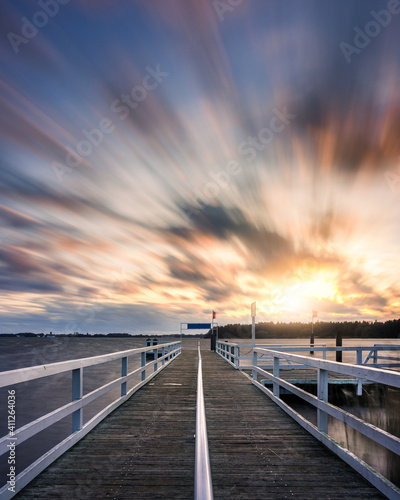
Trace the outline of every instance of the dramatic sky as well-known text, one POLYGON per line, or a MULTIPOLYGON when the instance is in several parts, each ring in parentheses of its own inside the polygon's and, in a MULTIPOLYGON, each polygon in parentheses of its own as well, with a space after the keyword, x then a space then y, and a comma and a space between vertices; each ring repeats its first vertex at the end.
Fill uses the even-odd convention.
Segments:
POLYGON ((220 324, 250 321, 250 302, 257 300, 258 321, 310 321, 312 309, 318 310, 319 320, 386 320, 400 317, 400 1, 264 0, 119 0, 2 0, 0 20, 0 129, 0 212, 1 234, 0 263, 0 331, 107 332, 178 332, 180 322, 209 320, 213 308, 220 324))

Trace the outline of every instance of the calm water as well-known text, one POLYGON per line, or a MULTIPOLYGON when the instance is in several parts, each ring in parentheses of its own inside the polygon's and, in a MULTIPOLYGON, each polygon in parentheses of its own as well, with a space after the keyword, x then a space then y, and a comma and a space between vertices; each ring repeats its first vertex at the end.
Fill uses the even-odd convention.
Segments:
MULTIPOLYGON (((144 346, 146 339, 128 338, 67 338, 0 338, 0 371, 120 351, 144 346)), ((375 384, 363 387, 363 396, 357 397, 353 388, 345 387, 336 387, 331 390, 329 401, 381 428, 400 437, 400 402, 399 391, 390 389, 382 389, 375 384)), ((18 428, 35 419, 71 401, 71 374, 67 373, 16 385, 16 411, 18 428)), ((341 423, 329 420, 329 429, 335 439, 360 455, 371 465, 398 484, 400 465, 398 457, 381 449, 374 443, 341 423)), ((72 417, 68 417, 17 447, 17 471, 21 470, 70 433, 72 417)), ((121 360, 84 369, 84 394, 120 376, 121 360)), ((120 388, 116 388, 84 408, 84 422, 86 422, 107 404, 118 398, 120 388)), ((7 434, 7 419, 6 415, 7 389, 0 389, 0 437, 7 434)), ((315 410, 289 396, 286 400, 298 411, 314 423, 316 422, 315 410)), ((399 340, 353 340, 347 339, 343 341, 343 346, 370 345, 377 343, 399 344, 399 340)), ((4 485, 8 466, 3 455, 0 464, 0 482, 4 485)), ((197 349, 198 339, 184 339, 183 349, 197 349)), ((129 357, 129 372, 139 366, 141 356, 129 357)), ((355 362, 355 353, 343 353, 343 362, 355 362)), ((284 343, 290 345, 294 341, 287 339, 282 341, 270 338, 267 343, 274 344, 284 343)), ((316 342, 334 346, 334 339, 316 340, 316 342)), ((209 349, 210 340, 201 340, 202 349, 209 349)), ((328 353, 328 359, 335 359, 335 353, 328 353)), ((138 380, 133 380, 128 388, 136 384, 138 380)), ((265 339, 256 343, 266 343, 265 339)), ((318 352, 314 357, 321 357, 318 352)), ((239 343, 249 343, 243 340, 239 343)))

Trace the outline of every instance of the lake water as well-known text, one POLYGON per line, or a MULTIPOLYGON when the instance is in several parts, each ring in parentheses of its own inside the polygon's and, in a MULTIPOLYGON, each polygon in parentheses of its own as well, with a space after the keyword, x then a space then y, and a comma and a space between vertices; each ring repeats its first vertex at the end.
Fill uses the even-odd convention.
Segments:
MULTIPOLYGON (((55 338, 0 338, 0 371, 8 370, 66 360, 92 356, 145 346, 145 338, 125 338, 57 337, 55 338)), ((329 401, 400 438, 400 400, 399 391, 389 388, 383 389, 376 384, 368 386, 364 385, 362 397, 356 396, 355 388, 338 386, 330 390, 329 401)), ((12 388, 16 389, 16 415, 18 428, 35 419, 71 401, 71 372, 16 385, 12 388)), ((400 486, 399 470, 400 466, 399 458, 343 424, 329 419, 329 429, 335 439, 349 448, 394 482, 400 486)), ((70 433, 71 429, 71 417, 67 417, 17 447, 17 471, 20 471, 70 433)), ((118 377, 121 371, 121 360, 84 369, 84 394, 118 377)), ((120 389, 116 388, 84 408, 84 423, 93 417, 99 410, 118 397, 120 389)), ((285 396, 285 400, 312 422, 316 423, 316 411, 292 396, 285 396)), ((7 435, 7 389, 0 389, 0 436, 7 435)), ((343 339, 343 346, 367 346, 375 343, 400 344, 399 340, 343 339)), ((304 343, 304 341, 285 339, 261 339, 257 344, 283 344, 304 343)), ((0 482, 4 485, 8 468, 5 455, 0 460, 0 482)), ((183 349, 197 349, 199 339, 183 339, 183 349)), ((129 372, 140 365, 140 356, 129 357, 129 372)), ((343 352, 343 362, 355 363, 355 353, 343 352)), ((316 339, 316 344, 336 345, 334 339, 316 339)), ((201 349, 210 349, 210 340, 201 340, 201 349)), ((234 339, 236 343, 246 344, 250 341, 234 339)), ((327 358, 335 360, 335 353, 328 353, 327 358)), ((137 379, 128 384, 128 389, 137 383, 137 379)), ((323 357, 320 353, 315 352, 314 357, 323 357)))

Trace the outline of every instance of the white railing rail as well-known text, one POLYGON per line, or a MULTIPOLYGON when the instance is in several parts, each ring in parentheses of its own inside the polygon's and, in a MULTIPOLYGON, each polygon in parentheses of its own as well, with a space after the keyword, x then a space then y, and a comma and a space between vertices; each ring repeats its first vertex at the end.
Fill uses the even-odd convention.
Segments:
MULTIPOLYGON (((400 345, 396 345, 374 344, 374 346, 327 347, 325 344, 295 344, 265 345, 257 344, 257 347, 287 352, 307 352, 322 353, 322 359, 326 359, 327 352, 355 352, 355 363, 358 365, 367 365, 382 368, 396 368, 400 367, 400 356, 382 356, 379 352, 392 351, 400 352, 400 345), (368 353, 364 360, 362 358, 363 351, 368 353), (383 363, 379 360, 391 361, 388 363, 383 363)), ((251 364, 244 364, 243 361, 248 360, 252 360, 252 355, 242 355, 242 349, 248 349, 248 354, 252 353, 252 344, 241 344, 219 341, 216 345, 216 352, 236 369, 251 369, 251 364)), ((308 369, 306 365, 300 365, 292 366, 292 362, 288 359, 286 369, 308 369)), ((272 369, 274 365, 266 365, 264 361, 273 360, 271 356, 264 354, 262 367, 266 369, 272 369)))
POLYGON ((328 415, 344 423, 394 453, 400 456, 400 438, 392 435, 333 405, 328 402, 328 371, 343 375, 362 379, 392 387, 400 388, 400 373, 393 371, 377 368, 324 360, 268 349, 255 347, 253 356, 252 373, 252 383, 265 393, 302 426, 361 474, 378 489, 390 499, 400 499, 400 489, 347 449, 341 446, 328 434, 328 415), (287 367, 281 365, 281 360, 290 361, 299 365, 304 365, 317 370, 318 382, 317 397, 280 378, 280 369, 287 367), (280 388, 283 388, 294 394, 313 406, 317 409, 317 427, 307 420, 280 399, 280 388), (261 356, 273 356, 273 374, 269 373, 258 365, 261 356), (272 381, 273 387, 272 391, 258 381, 258 374, 272 381))
POLYGON ((148 382, 177 356, 181 353, 181 342, 177 341, 149 347, 132 349, 103 355, 47 364, 8 371, 0 372, 0 387, 12 387, 17 384, 66 372, 72 372, 72 401, 12 432, 12 437, 8 434, 0 439, 0 456, 6 453, 11 440, 18 445, 67 416, 72 414, 72 431, 70 435, 43 455, 17 475, 15 479, 15 492, 9 490, 8 483, 0 488, 0 499, 5 500, 11 498, 49 465, 82 438, 110 413, 129 398, 140 388, 148 382), (121 376, 83 396, 83 368, 111 361, 121 359, 121 376), (88 404, 112 389, 121 386, 121 395, 83 425, 83 408, 88 404), (141 354, 141 366, 128 373, 128 357, 141 354), (140 382, 127 391, 127 381, 140 374, 140 382), (146 363, 146 355, 149 351, 154 353, 154 360, 146 363))
MULTIPOLYGON (((253 344, 242 344, 232 343, 224 341, 225 342, 218 341, 216 345, 216 352, 236 369, 251 369, 251 364, 247 365, 241 364, 242 361, 247 360, 252 360, 252 355, 241 354, 241 349, 248 349, 248 354, 252 353, 253 344)), ((290 346, 283 344, 275 345, 269 344, 263 345, 257 343, 257 347, 269 348, 283 350, 290 349, 297 352, 315 350, 315 347, 319 346, 323 348, 327 344, 313 344, 313 348, 308 344, 290 344, 290 346)), ((326 355, 324 351, 323 354, 324 360, 326 355)), ((266 360, 271 358, 269 357, 265 357, 266 360)), ((272 368, 272 366, 270 367, 265 366, 265 368, 272 368)))
POLYGON ((213 500, 213 495, 212 480, 208 444, 206 421, 204 400, 202 374, 202 361, 199 342, 198 351, 198 368, 197 391, 196 418, 195 451, 195 492, 194 496, 195 500, 213 500))

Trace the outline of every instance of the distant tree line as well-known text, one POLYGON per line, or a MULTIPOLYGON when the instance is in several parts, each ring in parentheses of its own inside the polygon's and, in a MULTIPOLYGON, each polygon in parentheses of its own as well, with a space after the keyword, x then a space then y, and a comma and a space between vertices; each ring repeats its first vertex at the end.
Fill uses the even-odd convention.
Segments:
MULTIPOLYGON (((314 336, 324 338, 335 338, 338 332, 342 332, 343 338, 400 338, 400 319, 383 322, 354 321, 336 322, 326 322, 318 321, 314 323, 314 336)), ((309 338, 311 333, 311 323, 292 322, 288 323, 280 322, 260 322, 256 324, 256 338, 309 338)), ((241 338, 251 338, 251 325, 235 324, 230 324, 218 327, 218 337, 226 339, 241 338)), ((209 338, 211 334, 211 329, 204 337, 209 338)))

